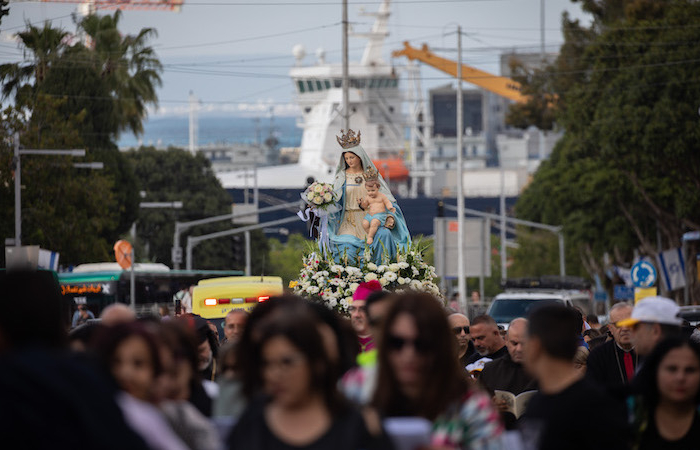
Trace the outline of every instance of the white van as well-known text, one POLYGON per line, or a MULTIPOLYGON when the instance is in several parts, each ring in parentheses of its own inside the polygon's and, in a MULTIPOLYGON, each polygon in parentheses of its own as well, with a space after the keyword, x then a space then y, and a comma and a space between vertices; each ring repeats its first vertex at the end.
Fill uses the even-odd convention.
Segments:
POLYGON ((497 323, 507 329, 509 323, 514 319, 520 317, 527 317, 532 308, 545 302, 558 303, 571 307, 577 306, 587 315, 592 313, 592 303, 590 293, 584 291, 535 289, 537 290, 510 290, 497 295, 493 300, 486 313, 493 318, 497 323))

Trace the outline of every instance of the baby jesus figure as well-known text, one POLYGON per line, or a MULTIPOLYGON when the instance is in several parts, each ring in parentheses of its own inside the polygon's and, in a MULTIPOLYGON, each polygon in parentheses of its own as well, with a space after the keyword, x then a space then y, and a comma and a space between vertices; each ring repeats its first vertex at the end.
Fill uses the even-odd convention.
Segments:
POLYGON ((376 233, 379 227, 385 224, 388 217, 394 218, 388 215, 387 211, 396 212, 396 210, 386 196, 379 192, 380 185, 377 179, 366 176, 365 186, 367 193, 367 197, 357 200, 361 208, 368 211, 362 222, 363 227, 367 233, 367 244, 372 244, 376 233))

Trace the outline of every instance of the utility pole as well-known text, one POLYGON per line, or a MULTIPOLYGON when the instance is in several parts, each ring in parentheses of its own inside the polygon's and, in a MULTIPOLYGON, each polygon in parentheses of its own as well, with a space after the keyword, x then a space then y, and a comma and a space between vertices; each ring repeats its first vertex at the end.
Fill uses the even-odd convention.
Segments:
POLYGON ((349 122, 349 90, 348 45, 348 4, 347 0, 343 0, 342 27, 343 32, 342 43, 343 50, 342 67, 342 98, 343 106, 342 104, 343 130, 347 133, 350 127, 349 122))
POLYGON ((464 207, 463 184, 463 103, 462 80, 462 39, 461 26, 458 25, 457 30, 458 45, 457 90, 457 197, 458 219, 458 287, 460 306, 463 311, 467 311, 467 289, 465 277, 464 246, 464 207))

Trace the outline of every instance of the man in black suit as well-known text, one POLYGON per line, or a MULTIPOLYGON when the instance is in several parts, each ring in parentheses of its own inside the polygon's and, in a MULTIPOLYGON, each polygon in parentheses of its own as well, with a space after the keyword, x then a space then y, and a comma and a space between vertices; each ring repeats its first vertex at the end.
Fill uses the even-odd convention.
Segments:
POLYGON ((587 361, 587 377, 596 384, 610 391, 618 390, 631 382, 637 366, 638 358, 634 350, 631 339, 631 329, 627 327, 618 327, 615 323, 630 318, 633 308, 630 304, 622 302, 614 305, 609 311, 610 322, 608 326, 613 338, 605 343, 593 349, 590 354, 587 361))

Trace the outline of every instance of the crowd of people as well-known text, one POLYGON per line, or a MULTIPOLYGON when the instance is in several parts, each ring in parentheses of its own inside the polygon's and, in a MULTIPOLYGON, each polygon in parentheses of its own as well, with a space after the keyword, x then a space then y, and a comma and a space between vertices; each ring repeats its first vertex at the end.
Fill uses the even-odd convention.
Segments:
POLYGON ((678 306, 670 299, 651 297, 632 305, 621 303, 612 306, 605 328, 576 309, 547 303, 512 321, 504 331, 490 316, 465 317, 429 294, 415 292, 389 293, 377 282, 362 283, 355 292, 348 319, 323 306, 289 294, 271 298, 250 311, 232 310, 225 318, 221 337, 217 325, 190 313, 138 318, 128 306, 116 303, 102 310, 97 320, 90 320, 85 308, 78 308, 70 323, 65 325, 60 290, 50 272, 0 272, 3 312, 0 316, 0 433, 7 448, 176 449, 210 450, 227 449, 700 449, 700 348, 678 315, 678 306))

